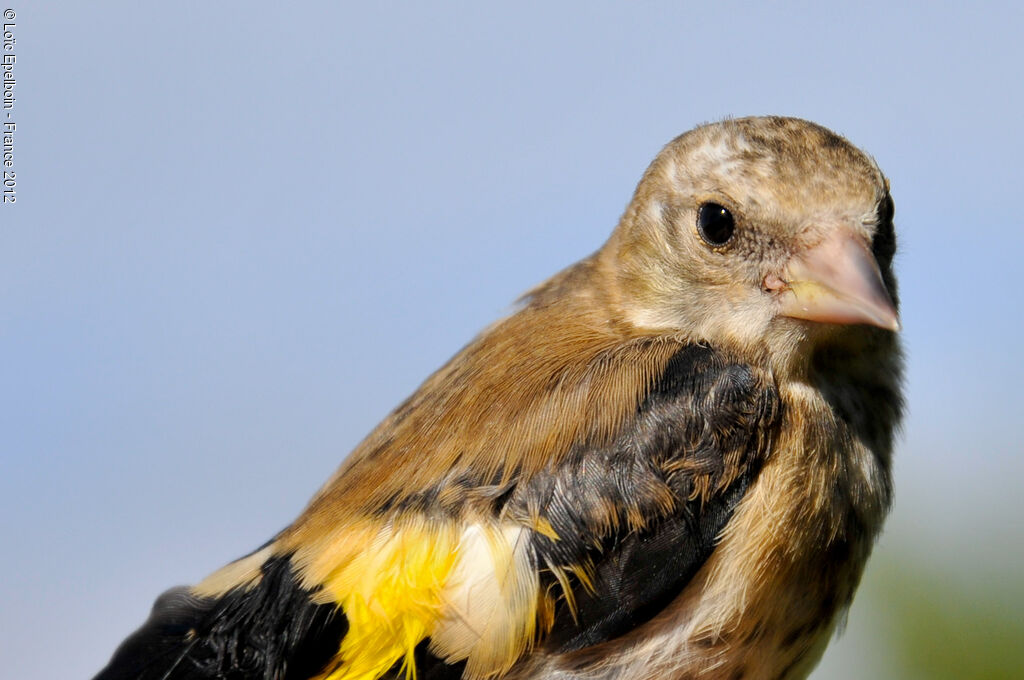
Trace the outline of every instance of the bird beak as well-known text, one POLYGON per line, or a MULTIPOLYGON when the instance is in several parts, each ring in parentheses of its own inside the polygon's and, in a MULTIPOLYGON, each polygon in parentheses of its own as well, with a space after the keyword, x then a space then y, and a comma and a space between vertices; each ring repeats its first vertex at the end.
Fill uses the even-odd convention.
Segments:
POLYGON ((883 281, 877 262, 863 239, 844 230, 837 230, 824 241, 789 261, 781 277, 770 274, 765 280, 765 287, 771 291, 780 291, 781 315, 819 322, 843 324, 867 324, 893 331, 901 330, 898 313, 883 281))

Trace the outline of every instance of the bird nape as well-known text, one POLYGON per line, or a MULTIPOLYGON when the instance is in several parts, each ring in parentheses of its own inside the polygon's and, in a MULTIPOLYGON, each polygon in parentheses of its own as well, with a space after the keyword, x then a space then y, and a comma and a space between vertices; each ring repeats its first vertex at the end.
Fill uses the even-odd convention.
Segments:
POLYGON ((356 448, 295 522, 259 550, 217 571, 196 586, 172 590, 158 599, 147 622, 121 645, 97 680, 261 679, 294 680, 617 678, 790 679, 807 677, 849 605, 891 500, 890 457, 902 406, 892 202, 887 181, 873 160, 830 130, 799 119, 760 116, 703 125, 670 142, 648 167, 615 231, 600 250, 530 291, 518 311, 488 328, 427 380, 356 448))

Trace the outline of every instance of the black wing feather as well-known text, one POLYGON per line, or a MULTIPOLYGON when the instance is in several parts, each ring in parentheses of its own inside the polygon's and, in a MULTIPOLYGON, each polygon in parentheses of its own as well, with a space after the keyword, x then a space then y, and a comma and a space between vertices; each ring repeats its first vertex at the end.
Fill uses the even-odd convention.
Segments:
POLYGON ((634 420, 609 447, 579 447, 556 469, 531 481, 515 495, 522 514, 539 507, 541 517, 549 521, 558 539, 536 533, 532 539, 539 564, 548 568, 544 576, 549 587, 558 588, 577 565, 589 565, 589 587, 572 577, 572 607, 567 597, 559 601, 547 648, 558 651, 576 650, 621 635, 653 617, 677 596, 709 557, 721 533, 768 453, 769 431, 778 418, 779 402, 776 390, 751 367, 725 361, 716 351, 694 344, 679 350, 639 409, 634 420), (639 527, 633 517, 646 519, 639 527))
POLYGON ((108 666, 97 675, 96 680, 304 680, 319 673, 336 654, 348 627, 347 619, 335 605, 313 603, 311 592, 299 586, 288 558, 274 557, 264 563, 259 583, 246 589, 235 589, 218 598, 200 598, 186 588, 177 588, 167 592, 156 601, 149 619, 116 650, 108 666))

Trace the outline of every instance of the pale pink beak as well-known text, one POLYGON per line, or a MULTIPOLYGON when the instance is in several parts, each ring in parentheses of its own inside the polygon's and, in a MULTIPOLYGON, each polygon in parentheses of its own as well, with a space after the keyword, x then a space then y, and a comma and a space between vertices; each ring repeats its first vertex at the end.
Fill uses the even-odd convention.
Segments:
POLYGON ((780 315, 819 322, 842 324, 867 324, 893 331, 901 330, 896 308, 884 284, 877 262, 863 239, 845 230, 836 230, 833 234, 814 247, 790 260, 781 276, 769 274, 763 283, 768 290, 779 292, 781 304, 780 315))

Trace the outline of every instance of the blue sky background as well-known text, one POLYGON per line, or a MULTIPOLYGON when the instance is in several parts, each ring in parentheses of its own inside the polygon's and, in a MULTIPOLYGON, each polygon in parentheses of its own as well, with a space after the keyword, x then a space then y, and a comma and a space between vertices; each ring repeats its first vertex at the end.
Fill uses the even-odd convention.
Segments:
POLYGON ((968 593, 981 582, 1005 589, 1007 608, 1023 603, 1024 505, 1022 497, 1021 222, 1024 11, 1021 4, 853 3, 830 9, 819 3, 519 3, 500 10, 491 3, 311 3, 298 7, 260 2, 79 3, 9 1, 16 15, 16 205, 0 205, 0 662, 4 678, 61 679, 91 677, 167 586, 191 582, 260 544, 289 522, 352 447, 402 398, 528 287, 599 247, 614 226, 644 168, 664 142, 696 124, 728 115, 783 114, 809 118, 836 130, 873 155, 890 178, 895 199, 910 410, 896 466, 897 504, 843 638, 832 646, 815 678, 905 677, 886 631, 888 599, 872 579, 886 570, 929 571, 948 593, 968 593))

